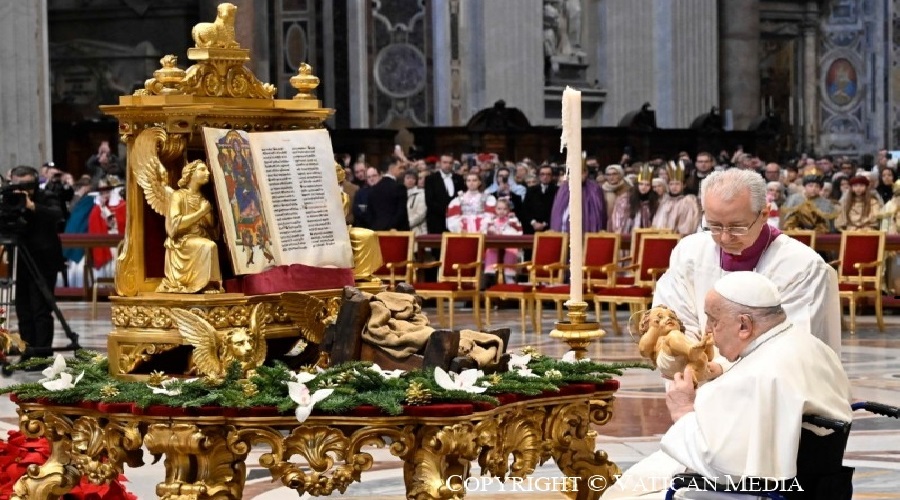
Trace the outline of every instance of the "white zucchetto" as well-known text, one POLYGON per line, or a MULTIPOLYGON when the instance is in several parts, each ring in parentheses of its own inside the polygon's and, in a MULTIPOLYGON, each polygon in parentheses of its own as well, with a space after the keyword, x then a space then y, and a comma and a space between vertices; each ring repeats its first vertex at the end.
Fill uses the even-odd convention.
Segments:
POLYGON ((713 289, 723 297, 734 303, 749 307, 772 307, 781 305, 781 295, 773 282, 761 274, 750 271, 738 271, 727 274, 714 283, 713 289))

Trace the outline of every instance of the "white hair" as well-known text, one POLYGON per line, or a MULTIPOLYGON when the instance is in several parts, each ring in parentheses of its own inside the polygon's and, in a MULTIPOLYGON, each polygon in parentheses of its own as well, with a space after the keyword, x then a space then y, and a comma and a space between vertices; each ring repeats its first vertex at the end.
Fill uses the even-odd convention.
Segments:
POLYGON ((712 172, 702 182, 700 188, 700 196, 701 204, 705 210, 706 197, 711 193, 724 200, 732 200, 743 192, 748 192, 750 196, 751 210, 755 212, 761 211, 766 203, 766 182, 760 174, 755 171, 736 168, 712 172))

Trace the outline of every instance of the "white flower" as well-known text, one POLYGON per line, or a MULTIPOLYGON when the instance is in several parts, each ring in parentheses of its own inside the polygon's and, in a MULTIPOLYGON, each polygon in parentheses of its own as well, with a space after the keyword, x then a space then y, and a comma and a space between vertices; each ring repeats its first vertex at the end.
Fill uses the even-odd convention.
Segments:
POLYGON ((316 373, 310 373, 306 371, 294 372, 291 373, 291 377, 297 382, 301 384, 306 384, 325 371, 320 367, 316 365, 316 373))
POLYGON ((397 369, 393 370, 383 370, 377 363, 373 363, 370 369, 382 375, 386 379, 393 379, 398 378, 403 375, 406 371, 397 369))
POLYGON ((316 403, 320 402, 332 394, 335 389, 321 389, 311 394, 309 390, 303 383, 293 382, 287 382, 289 397, 298 405, 295 411, 296 419, 302 423, 309 417, 316 403))
POLYGON ((45 378, 39 381, 41 383, 48 382, 54 379, 62 373, 63 373, 67 366, 64 358, 61 354, 57 354, 52 365, 42 371, 42 375, 43 374, 45 378))
POLYGON ((52 380, 41 382, 44 388, 50 391, 59 391, 72 388, 80 381, 84 374, 83 370, 73 381, 73 375, 65 372, 59 374, 59 378, 52 380))
POLYGON ((510 358, 508 362, 508 370, 512 371, 520 369, 527 369, 527 365, 531 360, 531 354, 523 355, 518 355, 510 352, 510 358))
POLYGON ((570 350, 563 355, 561 359, 562 362, 573 363, 586 362, 590 362, 590 358, 586 358, 576 359, 576 353, 574 350, 570 350))
MULTIPOLYGON (((148 385, 148 386, 154 394, 162 394, 168 396, 175 396, 180 395, 182 389, 178 388, 172 389, 168 389, 166 388, 177 380, 173 378, 169 378, 161 382, 159 387, 148 385)), ((185 382, 193 381, 197 379, 192 379, 185 382)))
POLYGON ((527 377, 537 377, 537 374, 533 373, 532 369, 525 367, 517 367, 511 371, 515 373, 520 376, 527 377))
POLYGON ((478 379, 484 376, 482 370, 471 369, 465 370, 458 374, 454 373, 448 373, 439 367, 436 367, 434 373, 435 382, 444 389, 449 390, 456 390, 474 393, 481 393, 486 391, 486 387, 480 387, 475 385, 478 379))

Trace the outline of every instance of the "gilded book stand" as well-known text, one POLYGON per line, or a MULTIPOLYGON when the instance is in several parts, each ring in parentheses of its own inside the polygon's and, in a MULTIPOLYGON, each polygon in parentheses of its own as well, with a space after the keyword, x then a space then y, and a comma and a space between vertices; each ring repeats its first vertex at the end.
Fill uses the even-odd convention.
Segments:
MULTIPOLYGON (((234 38, 233 24, 236 7, 222 3, 216 22, 198 24, 192 32, 197 46, 188 50, 188 58, 195 63, 186 70, 178 69, 176 56, 168 55, 161 60, 162 65, 135 95, 121 96, 118 105, 102 106, 102 111, 118 119, 121 138, 128 148, 127 203, 127 225, 122 250, 118 258, 115 284, 117 296, 111 297, 114 330, 108 340, 111 373, 118 377, 142 380, 153 370, 187 374, 191 351, 171 311, 184 308, 213 327, 222 338, 235 328, 249 329, 253 309, 262 307, 261 316, 270 358, 289 351, 303 335, 310 342, 309 334, 321 328, 311 324, 330 321, 336 312, 340 286, 308 293, 321 300, 298 310, 305 317, 293 317, 286 311, 279 295, 248 296, 241 293, 157 293, 166 276, 167 218, 158 197, 174 190, 189 160, 206 158, 201 127, 231 128, 254 132, 321 128, 333 109, 323 108, 313 93, 319 81, 306 63, 291 81, 298 94, 292 99, 274 99, 275 87, 261 82, 243 65, 249 60, 249 50, 241 48, 234 38), (163 180, 156 195, 148 186, 147 172, 163 180)), ((207 185, 198 191, 212 201, 207 185)), ((229 261, 223 257, 221 264, 226 267, 229 261)))

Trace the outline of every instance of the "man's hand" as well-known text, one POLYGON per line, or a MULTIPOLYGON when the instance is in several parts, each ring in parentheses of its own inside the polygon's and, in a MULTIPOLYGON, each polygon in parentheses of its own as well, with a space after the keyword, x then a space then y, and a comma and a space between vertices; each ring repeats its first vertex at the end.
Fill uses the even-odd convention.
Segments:
POLYGON ((676 373, 672 383, 667 390, 666 397, 666 404, 673 422, 677 422, 680 418, 686 414, 694 411, 693 403, 695 398, 696 393, 693 382, 694 378, 694 371, 690 366, 686 366, 683 373, 676 373))

